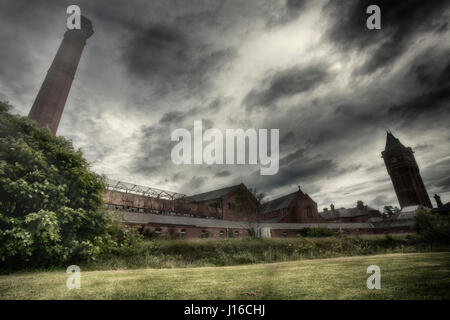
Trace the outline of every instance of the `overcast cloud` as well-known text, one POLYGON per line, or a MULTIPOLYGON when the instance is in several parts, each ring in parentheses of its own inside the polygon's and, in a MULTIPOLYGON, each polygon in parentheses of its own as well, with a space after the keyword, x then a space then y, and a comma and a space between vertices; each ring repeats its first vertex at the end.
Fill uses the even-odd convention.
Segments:
POLYGON ((81 1, 41 1, 1 0, 0 5, 0 99, 10 101, 18 114, 27 115, 64 34, 67 5, 78 4, 84 14, 92 20, 95 34, 87 41, 57 134, 72 139, 75 147, 82 149, 95 171, 111 178, 189 194, 206 191, 242 182, 267 194, 267 199, 295 191, 298 185, 316 201, 320 208, 333 203, 338 207, 354 206, 359 199, 377 208, 390 204, 399 205, 381 156, 387 128, 406 145, 413 148, 430 196, 440 192, 444 202, 450 201, 450 104, 450 2, 442 0, 415 1, 239 0, 81 1), (170 159, 171 148, 170 133, 177 128, 193 129, 193 120, 202 119, 204 128, 280 128, 280 172, 273 176, 261 176, 257 165, 174 165, 170 159), (371 4, 379 4, 382 15, 382 29, 370 31, 366 27, 366 7, 371 4))

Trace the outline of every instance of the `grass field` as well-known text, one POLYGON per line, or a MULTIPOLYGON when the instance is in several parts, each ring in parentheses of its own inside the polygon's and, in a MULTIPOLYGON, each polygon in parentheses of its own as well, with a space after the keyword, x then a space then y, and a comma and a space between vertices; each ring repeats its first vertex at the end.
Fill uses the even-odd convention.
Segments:
POLYGON ((171 269, 143 269, 104 271, 82 271, 81 280, 81 289, 68 290, 66 286, 67 274, 63 271, 37 272, 0 276, 0 299, 7 299, 450 299, 450 253, 425 253, 391 254, 307 260, 264 264, 218 267, 177 268, 171 269), (366 281, 369 276, 366 272, 367 267, 374 264, 381 268, 381 290, 367 290, 366 281))

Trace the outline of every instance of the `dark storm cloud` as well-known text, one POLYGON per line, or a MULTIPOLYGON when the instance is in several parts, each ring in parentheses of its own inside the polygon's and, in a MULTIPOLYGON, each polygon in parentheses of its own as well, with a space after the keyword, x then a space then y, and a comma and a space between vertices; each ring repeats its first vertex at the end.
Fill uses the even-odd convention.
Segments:
MULTIPOLYGON (((286 166, 280 166, 279 172, 275 175, 260 179, 257 177, 250 178, 250 184, 254 180, 260 180, 257 184, 258 188, 263 192, 267 192, 281 186, 309 183, 316 179, 325 175, 336 168, 336 164, 330 159, 315 160, 307 159, 297 159, 299 160, 286 166)), ((260 175, 259 171, 253 175, 260 175)))
POLYGON ((432 89, 450 84, 450 50, 446 50, 442 51, 438 50, 439 51, 427 52, 416 57, 412 63, 408 71, 408 75, 413 77, 422 87, 432 89))
POLYGON ((420 120, 419 117, 425 114, 436 113, 440 113, 440 116, 444 116, 444 117, 450 113, 449 107, 450 95, 450 85, 447 85, 432 92, 424 94, 400 105, 394 105, 389 110, 389 116, 406 121, 420 120))
POLYGON ((227 177, 231 175, 231 172, 228 170, 222 170, 224 171, 220 171, 215 173, 215 177, 227 177))
POLYGON ((434 192, 450 192, 450 173, 449 169, 450 165, 450 157, 446 156, 448 157, 436 161, 422 170, 422 176, 427 178, 424 182, 426 186, 432 186, 435 191, 434 192))
POLYGON ((160 119, 159 123, 162 124, 168 124, 172 123, 174 124, 178 123, 182 121, 188 116, 188 112, 175 111, 171 111, 164 114, 162 118, 160 119))
POLYGON ((170 152, 171 148, 167 146, 172 144, 170 140, 170 133, 167 127, 160 125, 154 126, 145 126, 141 128, 137 138, 139 142, 139 150, 137 154, 135 154, 132 160, 130 169, 131 173, 145 175, 149 176, 154 175, 163 170, 167 169, 168 162, 170 161, 170 152))
POLYGON ((291 163, 294 161, 304 158, 306 149, 302 148, 288 154, 280 160, 280 162, 282 165, 286 165, 291 163))
POLYGON ((233 55, 233 50, 229 48, 214 49, 208 43, 204 42, 195 35, 181 29, 175 25, 154 24, 142 30, 135 31, 134 35, 127 45, 124 51, 124 59, 130 73, 135 75, 142 79, 150 80, 152 84, 163 93, 168 93, 174 90, 205 90, 208 78, 228 59, 233 55))
MULTIPOLYGON (((324 1, 275 1, 271 0, 249 1, 86 1, 76 1, 93 22, 95 33, 88 42, 77 72, 60 127, 60 132, 82 147, 89 160, 107 164, 105 174, 116 173, 123 179, 190 194, 240 182, 238 172, 246 184, 268 193, 290 191, 299 183, 310 192, 319 192, 316 201, 331 200, 341 193, 343 199, 355 197, 377 206, 396 198, 380 155, 385 140, 384 129, 389 128, 422 155, 436 155, 420 163, 424 181, 433 191, 448 190, 448 162, 431 163, 442 155, 449 144, 439 145, 448 136, 450 59, 447 42, 448 26, 444 1, 330 1, 323 11, 324 1), (239 124, 243 117, 239 113, 241 106, 257 112, 246 113, 243 128, 280 128, 280 172, 274 176, 261 176, 259 170, 247 177, 243 166, 174 166, 169 158, 171 149, 170 132, 176 127, 192 129, 193 119, 203 119, 204 129, 239 124), (369 4, 379 4, 382 11, 382 31, 369 31, 366 27, 366 9, 369 4), (281 40, 283 51, 275 58, 262 49, 266 39, 281 40), (291 35, 301 21, 316 34, 318 41, 291 35), (356 172, 368 180, 343 188, 339 183, 356 172), (386 72, 373 74, 360 81, 360 73, 369 74, 386 66, 386 72), (297 41, 305 41, 305 49, 291 45, 297 41), (412 139, 418 133, 434 141, 412 139), (316 24, 315 16, 321 12, 320 23, 316 24), (354 74, 347 83, 346 74, 354 74), (361 68, 358 61, 366 61, 361 68), (251 79, 244 83, 237 79, 251 79), (371 148, 379 144, 380 150, 371 148)), ((12 98, 23 114, 27 113, 64 33, 65 9, 72 1, 42 1, 2 0, 0 12, 0 97, 12 98)))
POLYGON ((186 182, 182 188, 184 190, 197 190, 203 186, 206 182, 208 179, 207 177, 203 177, 193 176, 187 183, 186 182))
POLYGON ((412 148, 416 151, 426 151, 434 148, 434 145, 430 144, 420 144, 415 146, 412 148))
POLYGON ((330 76, 326 68, 322 65, 314 65, 302 68, 298 67, 280 71, 276 73, 262 84, 261 88, 251 90, 244 99, 243 103, 250 109, 254 107, 274 107, 274 104, 280 99, 285 98, 304 92, 312 90, 328 80, 330 76))
POLYGON ((298 18, 303 10, 304 10, 306 6, 310 1, 308 0, 287 0, 284 6, 273 15, 269 17, 267 24, 268 27, 272 27, 286 24, 298 18))
POLYGON ((376 47, 374 51, 359 72, 366 74, 371 73, 382 67, 388 66, 404 53, 418 36, 422 35, 426 32, 445 28, 449 18, 444 14, 450 5, 447 0, 432 0, 426 1, 418 0, 402 1, 380 0, 348 0, 346 1, 331 1, 325 6, 325 10, 333 21, 329 29, 328 38, 342 49, 350 48, 360 50, 376 47), (369 16, 366 12, 367 7, 374 4, 379 6, 381 10, 381 30, 369 30, 366 26, 366 21, 369 16))
POLYGON ((276 175, 270 176, 260 176, 259 170, 251 174, 246 181, 250 186, 256 186, 260 191, 267 192, 275 188, 286 185, 298 184, 302 184, 306 182, 310 182, 320 177, 324 177, 332 171, 337 168, 337 164, 330 159, 310 158, 305 154, 305 149, 298 149, 280 159, 280 164, 279 171, 276 175))
POLYGON ((450 175, 448 176, 443 178, 435 182, 434 184, 436 187, 440 187, 443 191, 447 191, 450 190, 450 175))
POLYGON ((386 204, 388 200, 387 196, 383 195, 378 195, 380 196, 376 196, 370 203, 376 206, 382 206, 386 204))
POLYGON ((422 93, 407 100, 400 104, 391 106, 388 111, 388 116, 408 123, 413 120, 420 119, 420 116, 425 116, 435 115, 439 113, 441 118, 445 114, 449 115, 450 95, 450 51, 446 50, 436 50, 432 52, 427 52, 418 56, 413 61, 405 76, 408 79, 414 79, 421 89, 422 93))
POLYGON ((284 134, 280 140, 280 144, 285 145, 290 145, 294 143, 295 143, 295 135, 293 131, 290 131, 285 134, 284 134))

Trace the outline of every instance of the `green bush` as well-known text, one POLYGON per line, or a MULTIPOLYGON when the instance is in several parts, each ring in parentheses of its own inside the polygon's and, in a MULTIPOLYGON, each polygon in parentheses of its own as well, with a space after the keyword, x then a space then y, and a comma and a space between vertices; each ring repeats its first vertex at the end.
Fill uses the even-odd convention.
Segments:
POLYGON ((74 150, 71 142, 62 137, 54 137, 48 129, 38 129, 32 121, 24 117, 8 114, 10 106, 0 101, 0 266, 11 268, 27 266, 44 266, 78 262, 94 259, 103 253, 112 251, 129 242, 132 237, 131 232, 126 232, 102 209, 105 186, 102 177, 89 170, 89 164, 83 157, 81 150, 74 150))
POLYGON ((438 214, 427 211, 420 211, 415 214, 413 228, 422 239, 431 243, 435 242, 446 243, 450 243, 450 216, 447 214, 438 214))
POLYGON ((335 234, 331 229, 320 227, 314 228, 306 227, 300 231, 300 235, 304 237, 327 237, 335 235, 335 234))
POLYGON ((416 235, 394 235, 390 236, 380 235, 363 235, 359 237, 353 236, 342 236, 307 238, 280 238, 258 239, 247 238, 231 239, 211 239, 167 240, 155 239, 139 242, 134 245, 119 249, 117 253, 82 265, 82 268, 91 270, 123 268, 165 268, 193 266, 221 266, 242 264, 265 263, 306 259, 325 258, 344 256, 351 256, 375 254, 431 251, 449 251, 450 245, 438 244, 431 246, 422 243, 416 235))

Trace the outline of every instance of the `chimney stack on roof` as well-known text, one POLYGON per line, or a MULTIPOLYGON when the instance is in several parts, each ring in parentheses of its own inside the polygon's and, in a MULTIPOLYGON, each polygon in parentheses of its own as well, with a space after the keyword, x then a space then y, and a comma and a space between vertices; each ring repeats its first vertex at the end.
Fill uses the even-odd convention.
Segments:
POLYGON ((434 197, 435 200, 438 208, 441 208, 443 205, 441 199, 439 195, 435 194, 434 197))
POLYGON ((364 208, 364 204, 363 201, 359 200, 357 202, 357 208, 359 209, 363 209, 364 208))
POLYGON ((330 206, 332 212, 333 210, 334 212, 335 208, 334 204, 331 204, 330 206))

